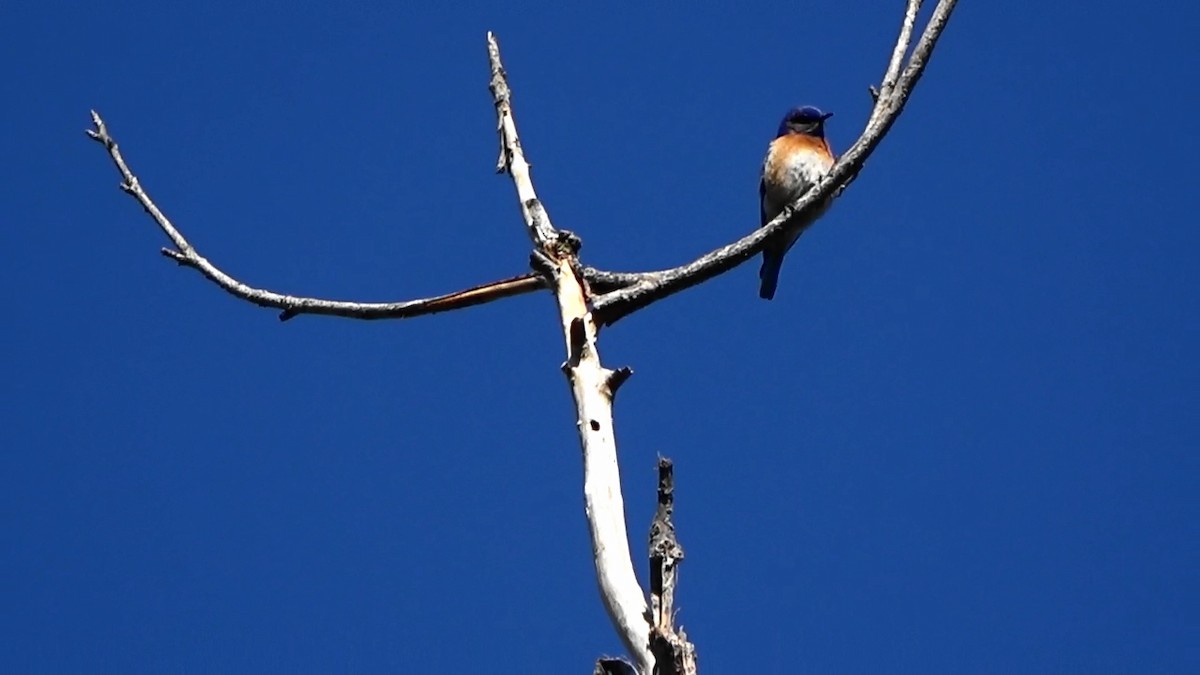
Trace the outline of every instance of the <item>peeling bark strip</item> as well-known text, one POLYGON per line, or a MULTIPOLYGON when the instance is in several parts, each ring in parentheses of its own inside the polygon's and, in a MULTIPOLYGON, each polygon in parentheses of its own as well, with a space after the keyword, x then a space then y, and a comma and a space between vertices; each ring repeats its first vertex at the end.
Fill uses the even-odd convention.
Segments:
POLYGON ((655 656, 659 675, 695 675, 697 671, 697 659, 694 645, 687 640, 687 636, 682 627, 676 629, 673 624, 675 616, 674 596, 678 582, 678 566, 684 557, 684 551, 677 541, 673 519, 674 503, 673 462, 660 456, 658 463, 658 506, 651 527, 649 540, 651 585, 651 608, 654 625, 651 634, 651 649, 655 656))
POLYGON ((863 133, 819 184, 788 206, 769 224, 734 242, 679 267, 651 272, 612 272, 583 266, 579 261, 580 239, 570 232, 556 229, 535 191, 513 117, 510 89, 495 36, 488 32, 487 43, 499 142, 497 172, 511 175, 528 235, 535 246, 529 262, 534 272, 430 298, 384 303, 327 300, 282 294, 250 286, 226 274, 201 255, 156 205, 127 165, 100 115, 93 110, 89 137, 103 145, 122 179, 121 189, 136 199, 174 246, 161 252, 181 265, 196 270, 231 295, 260 306, 281 310, 281 321, 306 313, 360 319, 400 319, 460 309, 542 289, 553 291, 559 310, 567 356, 562 368, 572 389, 583 456, 585 508, 591 534, 597 580, 606 610, 635 663, 609 658, 599 660, 595 672, 609 675, 696 674, 696 652, 683 630, 673 628, 677 567, 684 554, 673 533, 673 469, 669 460, 659 460, 659 507, 651 529, 651 604, 636 579, 629 550, 613 427, 612 402, 617 391, 633 372, 627 366, 613 371, 602 366, 596 345, 599 328, 727 271, 760 253, 766 243, 795 218, 808 227, 823 203, 842 194, 901 113, 956 5, 956 0, 940 0, 906 62, 922 0, 908 0, 899 33, 880 86, 868 87, 875 104, 863 133))

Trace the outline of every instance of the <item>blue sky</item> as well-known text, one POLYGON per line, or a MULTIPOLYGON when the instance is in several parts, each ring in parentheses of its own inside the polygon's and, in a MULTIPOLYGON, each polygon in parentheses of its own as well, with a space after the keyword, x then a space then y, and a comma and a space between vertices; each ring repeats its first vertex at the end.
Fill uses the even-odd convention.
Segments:
MULTIPOLYGON (((283 292, 376 301, 426 296, 524 272, 529 249, 509 180, 493 174, 496 148, 483 33, 499 35, 536 184, 557 225, 581 235, 585 263, 630 271, 680 264, 757 226, 757 168, 781 113, 803 102, 834 111, 828 135, 844 151, 863 127, 903 6, 862 0, 717 8, 604 8, 464 3, 450 9, 252 3, 45 3, 0 9, 0 54, 6 86, 0 279, 9 302, 0 496, 1 660, 11 672, 588 672, 596 656, 621 652, 596 593, 582 508, 580 462, 554 306, 545 293, 415 321, 365 323, 307 316, 282 324, 158 255, 166 240, 124 193, 103 151, 84 137, 90 107, 101 111, 144 185, 205 256, 244 281, 283 292)), ((1193 206, 1197 5, 1178 0, 1135 15, 1118 2, 1005 5, 964 0, 906 112, 852 188, 788 256, 775 302, 758 300, 755 262, 625 320, 601 336, 604 361, 636 370, 616 406, 631 538, 640 553, 653 507, 656 453, 677 460, 679 534, 687 551, 679 605, 706 672, 1189 672, 1200 668, 1197 349, 1200 327, 1193 206)))

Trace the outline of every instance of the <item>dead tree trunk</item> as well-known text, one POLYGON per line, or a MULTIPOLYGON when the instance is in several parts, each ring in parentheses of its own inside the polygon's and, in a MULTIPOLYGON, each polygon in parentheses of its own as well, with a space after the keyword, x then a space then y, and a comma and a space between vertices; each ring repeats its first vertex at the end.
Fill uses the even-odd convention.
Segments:
POLYGON ((596 666, 596 673, 697 673, 695 648, 674 621, 678 563, 684 558, 672 523, 674 485, 671 461, 659 459, 658 511, 652 524, 649 546, 651 576, 648 596, 635 576, 626 529, 612 410, 613 397, 632 372, 628 367, 610 369, 602 365, 597 345, 601 328, 656 302, 726 272, 761 252, 766 242, 779 235, 789 223, 809 227, 828 202, 840 196, 897 119, 925 67, 957 1, 939 0, 913 50, 909 48, 922 1, 908 0, 899 34, 880 85, 868 87, 875 106, 859 138, 818 184, 789 205, 769 223, 742 238, 679 267, 649 272, 625 273, 593 269, 580 263, 578 236, 555 227, 536 193, 514 119, 511 91, 495 37, 488 33, 487 44, 491 75, 490 85, 497 116, 500 147, 497 171, 511 176, 532 248, 532 272, 430 298, 374 303, 302 297, 251 287, 226 274, 197 251, 154 202, 129 167, 101 116, 93 110, 89 137, 103 145, 122 178, 121 189, 135 198, 172 243, 161 252, 182 266, 193 268, 230 294, 254 304, 279 310, 281 321, 306 313, 360 319, 406 318, 464 308, 546 288, 555 295, 567 356, 562 368, 570 386, 583 455, 585 508, 590 530, 596 576, 603 603, 632 660, 601 659, 596 666))

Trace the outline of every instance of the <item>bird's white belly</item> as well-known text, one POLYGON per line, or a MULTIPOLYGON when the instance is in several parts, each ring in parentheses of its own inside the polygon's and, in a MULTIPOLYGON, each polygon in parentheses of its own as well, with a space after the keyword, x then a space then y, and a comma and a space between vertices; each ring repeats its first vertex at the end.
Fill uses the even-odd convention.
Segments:
POLYGON ((794 156, 786 160, 772 163, 772 179, 768 184, 768 192, 774 200, 786 203, 798 197, 816 183, 831 168, 832 164, 816 156, 806 154, 798 157, 794 156))

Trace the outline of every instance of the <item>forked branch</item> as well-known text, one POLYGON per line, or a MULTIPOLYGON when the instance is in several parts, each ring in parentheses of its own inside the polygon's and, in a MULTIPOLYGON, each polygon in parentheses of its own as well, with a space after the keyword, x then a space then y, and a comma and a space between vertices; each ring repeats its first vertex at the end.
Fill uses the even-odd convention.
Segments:
POLYGON ((626 287, 604 294, 595 300, 594 310, 601 324, 608 325, 657 301, 701 283, 731 269, 759 253, 767 241, 781 232, 787 222, 797 219, 807 227, 826 201, 837 197, 855 177, 899 116, 914 87, 919 80, 954 8, 957 0, 940 0, 902 72, 899 69, 910 40, 920 0, 908 0, 902 26, 880 90, 871 90, 876 96, 874 108, 863 132, 820 183, 793 202, 768 224, 735 242, 715 250, 679 267, 652 272, 626 274, 608 273, 607 279, 626 287))

